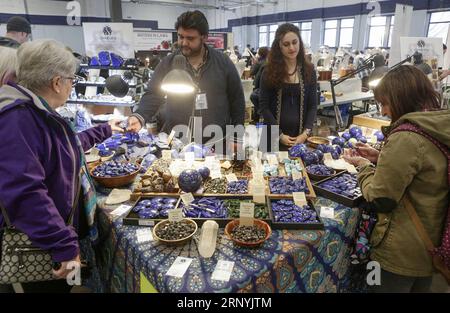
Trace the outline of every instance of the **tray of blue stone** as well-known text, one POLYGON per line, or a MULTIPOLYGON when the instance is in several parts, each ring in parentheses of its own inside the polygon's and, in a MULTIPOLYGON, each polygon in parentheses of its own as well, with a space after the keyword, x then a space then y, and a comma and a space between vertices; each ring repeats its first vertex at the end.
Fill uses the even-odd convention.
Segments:
POLYGON ((180 200, 178 196, 146 196, 138 198, 138 199, 128 215, 123 219, 123 224, 127 225, 146 226, 153 226, 161 220, 168 218, 168 211, 177 208, 180 200))
MULTIPOLYGON (((180 196, 143 196, 138 199, 128 215, 123 219, 123 223, 127 225, 149 226, 153 226, 160 221, 168 218, 168 211, 172 209, 178 208, 182 209, 184 216, 194 220, 200 226, 207 220, 215 220, 219 225, 219 227, 224 227, 227 223, 236 218, 239 213, 240 202, 252 202, 252 196, 227 195, 215 196, 194 196, 194 201, 187 206, 181 201, 180 196)), ((270 223, 270 221, 267 205, 255 204, 255 217, 270 223)))
MULTIPOLYGON (((225 227, 227 223, 236 218, 239 214, 240 202, 252 202, 252 196, 226 195, 221 195, 219 196, 207 196, 203 197, 199 196, 194 196, 194 201, 187 206, 182 202, 180 202, 179 206, 183 211, 185 217, 190 218, 196 221, 198 225, 202 225, 207 220, 215 220, 219 225, 219 227, 225 227)), ((269 223, 269 215, 267 207, 268 206, 255 204, 255 217, 263 220, 269 223)))
POLYGON ((300 179, 295 180, 290 177, 271 177, 268 182, 269 188, 269 196, 288 197, 292 197, 292 192, 304 192, 308 198, 315 198, 315 193, 312 187, 311 183, 307 177, 308 176, 304 176, 300 179))
POLYGON ((293 198, 279 199, 271 197, 268 197, 269 212, 270 214, 272 229, 284 229, 307 230, 324 230, 324 225, 311 200, 307 200, 307 205, 302 206, 298 206, 294 203, 293 198))
POLYGON ((357 178, 355 174, 351 174, 346 171, 338 174, 329 178, 325 179, 314 184, 314 188, 317 193, 318 194, 326 198, 349 207, 356 207, 363 199, 362 193, 358 185, 357 178))

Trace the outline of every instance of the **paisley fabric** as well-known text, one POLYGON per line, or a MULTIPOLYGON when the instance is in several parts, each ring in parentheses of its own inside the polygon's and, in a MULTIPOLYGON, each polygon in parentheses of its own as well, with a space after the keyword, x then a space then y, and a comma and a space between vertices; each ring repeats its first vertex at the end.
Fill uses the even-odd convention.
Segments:
POLYGON ((208 292, 239 293, 256 292, 260 293, 287 292, 291 293, 304 292, 346 292, 348 268, 354 233, 358 220, 358 208, 351 209, 325 199, 318 198, 317 206, 334 206, 336 219, 324 219, 325 231, 274 230, 270 239, 257 249, 246 249, 235 246, 223 233, 223 229, 219 230, 217 248, 212 258, 206 259, 199 255, 195 239, 182 246, 167 246, 154 241, 146 243, 137 243, 136 231, 139 227, 122 225, 120 220, 112 222, 105 212, 100 213, 100 254, 97 259, 100 264, 102 280, 104 284, 101 289, 107 292, 140 292, 140 273, 142 272, 153 286, 160 292, 181 293, 204 293, 208 292), (235 265, 229 283, 210 279, 218 260, 234 261, 235 265), (178 255, 194 259, 183 278, 164 276, 178 255))

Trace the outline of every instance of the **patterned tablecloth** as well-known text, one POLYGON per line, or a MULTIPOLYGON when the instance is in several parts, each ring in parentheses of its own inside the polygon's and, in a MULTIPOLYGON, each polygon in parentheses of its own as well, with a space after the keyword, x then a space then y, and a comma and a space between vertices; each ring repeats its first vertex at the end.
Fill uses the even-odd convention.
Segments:
POLYGON ((257 249, 246 249, 235 246, 223 233, 223 229, 220 229, 216 250, 212 258, 206 259, 199 255, 196 241, 192 240, 183 246, 168 246, 155 241, 144 243, 137 243, 136 230, 141 227, 123 225, 121 220, 112 221, 108 214, 103 211, 99 214, 101 240, 99 261, 104 292, 140 292, 140 274, 142 273, 159 292, 227 292, 337 292, 344 291, 347 284, 350 249, 358 220, 358 209, 346 207, 319 197, 315 206, 330 206, 335 208, 335 219, 324 219, 325 231, 312 231, 274 230, 270 239, 257 249), (212 280, 211 277, 218 260, 235 261, 234 268, 229 282, 212 280), (194 258, 183 278, 176 278, 164 275, 178 256, 194 258))

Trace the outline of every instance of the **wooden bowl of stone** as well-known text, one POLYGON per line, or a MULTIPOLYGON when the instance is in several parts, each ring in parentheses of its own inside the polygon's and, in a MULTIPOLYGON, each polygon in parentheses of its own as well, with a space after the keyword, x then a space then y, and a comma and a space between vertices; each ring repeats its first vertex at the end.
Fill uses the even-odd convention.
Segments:
POLYGON ((247 248, 253 248, 258 247, 264 243, 271 235, 272 232, 269 224, 259 219, 254 219, 254 223, 253 226, 240 226, 240 219, 234 219, 227 224, 225 228, 225 233, 228 238, 233 241, 236 245, 247 248))
POLYGON ((153 237, 163 243, 170 245, 182 245, 191 240, 193 236, 197 231, 198 227, 196 222, 191 219, 185 218, 178 222, 175 222, 167 220, 163 220, 156 224, 153 229, 153 237))
POLYGON ((310 146, 312 148, 316 149, 318 145, 322 144, 327 145, 331 144, 330 143, 330 140, 326 138, 322 137, 314 136, 313 137, 309 137, 307 140, 308 146, 310 146))

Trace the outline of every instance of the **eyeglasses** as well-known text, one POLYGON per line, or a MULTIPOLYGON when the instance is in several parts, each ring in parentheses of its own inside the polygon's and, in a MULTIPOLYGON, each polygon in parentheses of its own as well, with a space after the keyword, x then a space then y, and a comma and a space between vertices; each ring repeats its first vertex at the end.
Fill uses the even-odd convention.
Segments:
POLYGON ((85 79, 84 78, 80 76, 76 75, 72 76, 74 77, 61 77, 64 79, 68 79, 72 81, 72 87, 73 87, 81 81, 85 79))

